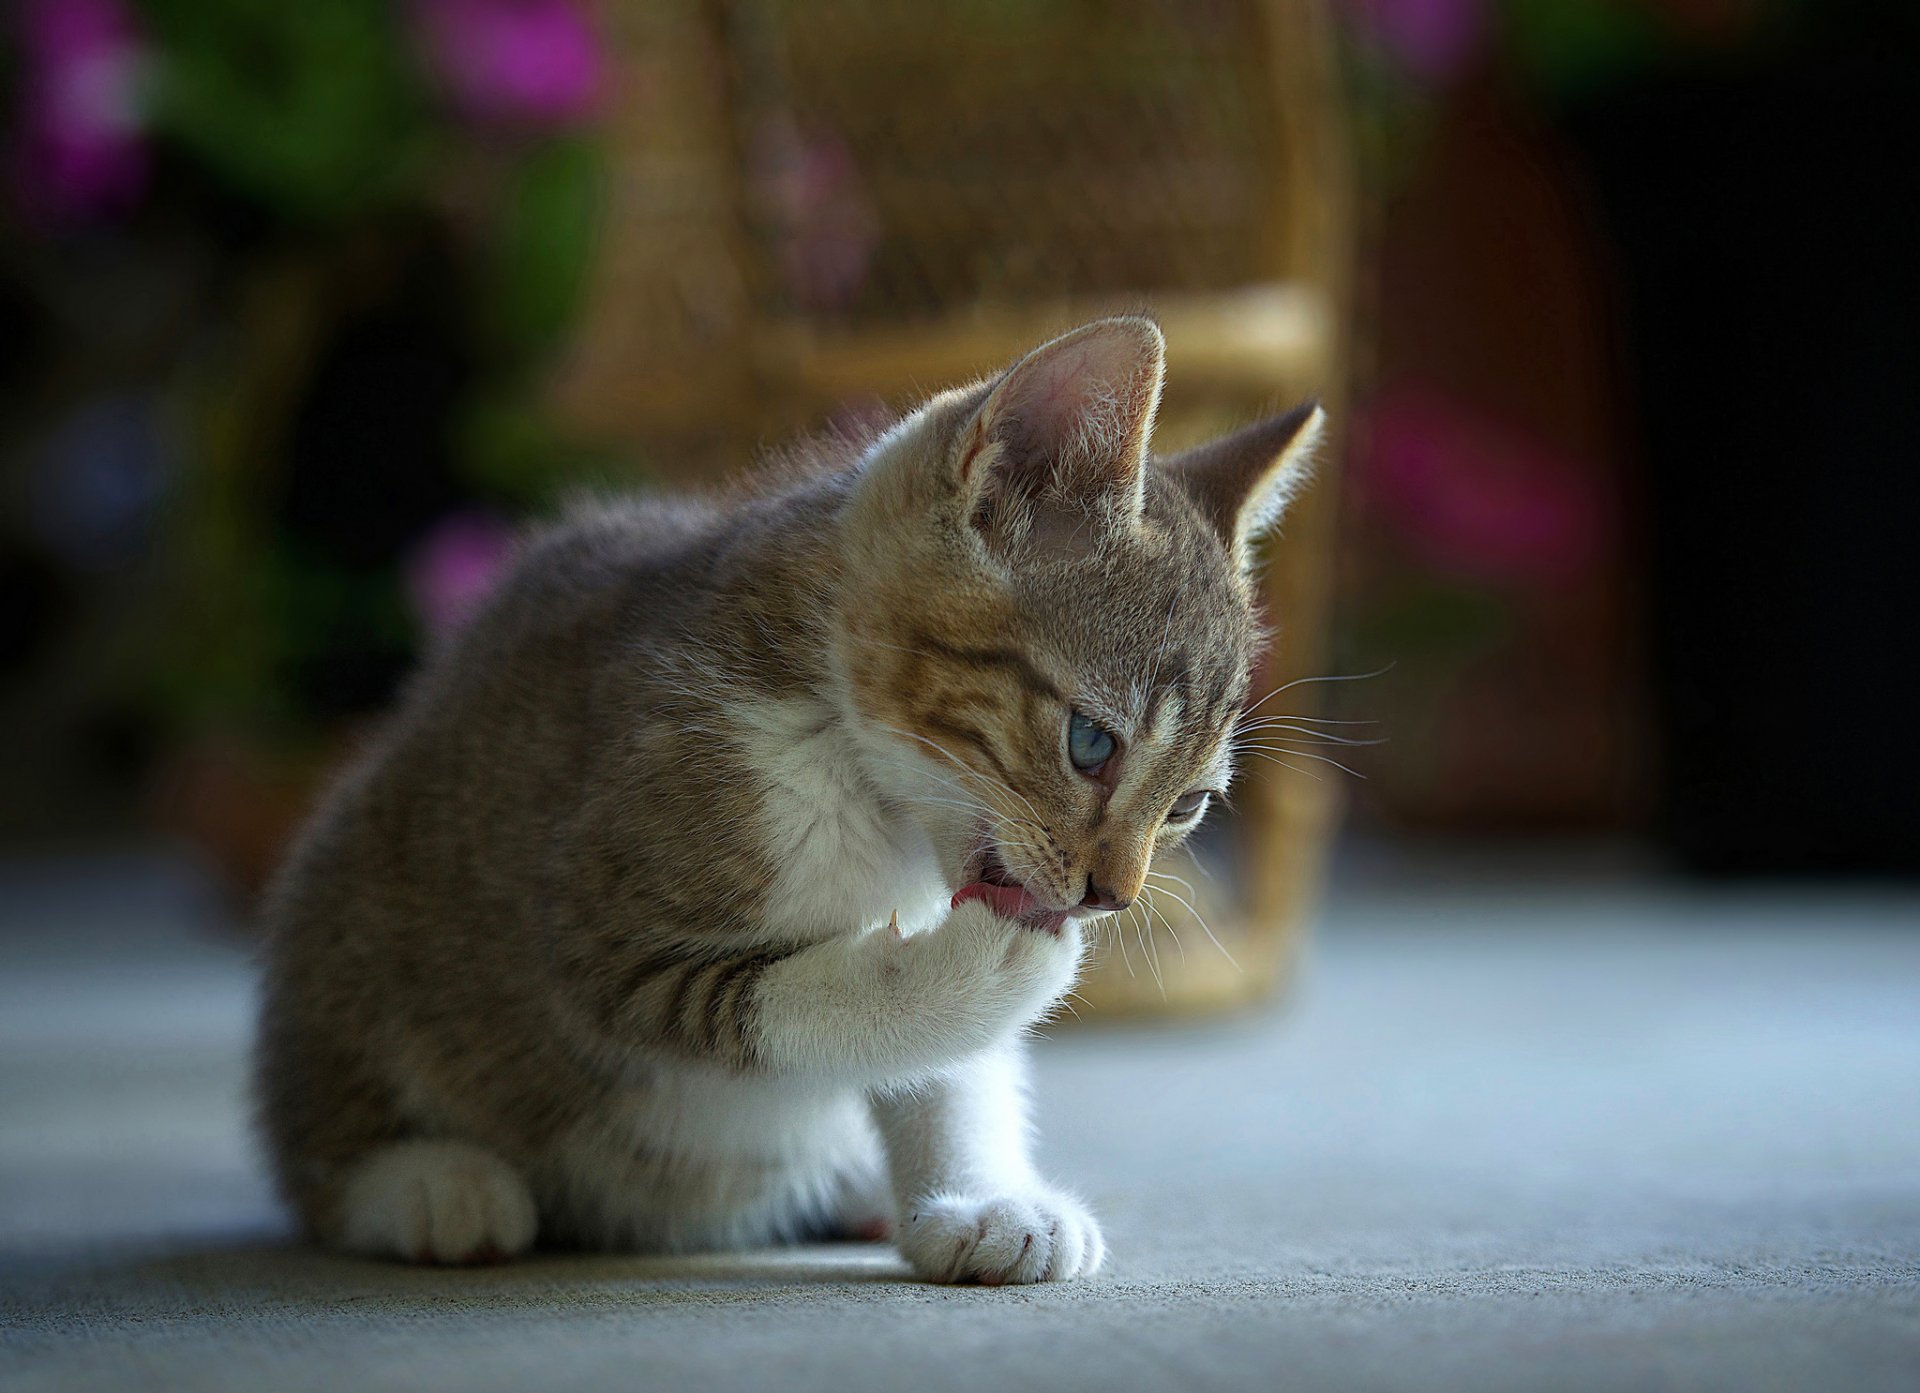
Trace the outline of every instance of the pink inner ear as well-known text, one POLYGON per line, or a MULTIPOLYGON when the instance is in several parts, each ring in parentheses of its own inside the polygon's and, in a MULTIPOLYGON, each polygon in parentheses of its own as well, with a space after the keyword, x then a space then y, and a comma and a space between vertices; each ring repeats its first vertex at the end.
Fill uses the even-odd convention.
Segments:
MULTIPOLYGON (((982 414, 987 435, 1005 445, 1008 470, 1092 467, 1099 472, 1084 482, 1096 489, 1136 483, 1157 402, 1164 350, 1158 329, 1145 319, 1117 319, 1097 322, 1038 349, 1019 364, 994 388, 982 414)), ((970 440, 962 458, 962 471, 971 470, 979 446, 970 440)))
POLYGON ((1087 371, 1090 355, 1083 352, 1062 352, 1042 372, 1031 409, 1036 417, 1047 416, 1058 422, 1071 424, 1083 415, 1086 405, 1085 387, 1090 376, 1087 371))
POLYGON ((1142 415, 1151 409, 1151 384, 1155 364, 1145 358, 1134 335, 1113 335, 1110 343, 1096 337, 1063 346, 1016 370, 996 418, 1003 423, 1009 444, 1057 458, 1084 455, 1102 446, 1116 446, 1138 433, 1142 415))
POLYGON ((1085 405, 1087 399, 1079 375, 1084 355, 1063 353, 1052 360, 1021 369, 1004 387, 993 412, 992 431, 1015 455, 1057 458, 1077 453, 1088 432, 1085 405))

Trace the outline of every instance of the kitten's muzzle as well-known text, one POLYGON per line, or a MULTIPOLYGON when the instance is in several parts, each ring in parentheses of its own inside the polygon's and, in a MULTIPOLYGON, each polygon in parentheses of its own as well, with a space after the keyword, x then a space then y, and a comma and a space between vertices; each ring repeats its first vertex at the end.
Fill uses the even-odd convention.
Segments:
POLYGON ((952 898, 951 905, 956 908, 968 900, 980 900, 1002 916, 1056 935, 1074 910, 1050 908, 1022 882, 1011 874, 991 845, 986 845, 977 853, 967 881, 952 898))
POLYGON ((1128 909, 1134 902, 1134 896, 1123 895, 1110 888, 1100 886, 1089 874, 1086 891, 1077 908, 1098 912, 1119 912, 1128 909))

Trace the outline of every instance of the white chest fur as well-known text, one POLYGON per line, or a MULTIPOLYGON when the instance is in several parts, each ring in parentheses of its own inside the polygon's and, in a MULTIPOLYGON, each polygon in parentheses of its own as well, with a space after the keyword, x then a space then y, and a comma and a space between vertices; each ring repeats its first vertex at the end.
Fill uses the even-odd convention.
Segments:
POLYGON ((877 798, 864 773, 855 746, 828 703, 810 698, 742 703, 730 712, 749 760, 764 784, 763 829, 766 854, 777 875, 766 909, 780 933, 816 940, 885 923, 896 912, 907 927, 931 918, 941 901, 942 889, 933 853, 923 834, 877 798))

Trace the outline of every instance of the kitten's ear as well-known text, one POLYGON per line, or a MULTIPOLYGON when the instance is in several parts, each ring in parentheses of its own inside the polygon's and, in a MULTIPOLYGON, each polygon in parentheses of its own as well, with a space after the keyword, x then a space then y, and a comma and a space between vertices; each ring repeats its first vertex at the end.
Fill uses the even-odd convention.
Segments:
POLYGON ((1117 317, 1091 323, 1035 349, 1000 377, 960 437, 955 458, 961 492, 976 518, 1002 500, 1017 500, 1025 505, 1068 504, 1093 507, 1098 515, 1124 526, 1136 524, 1142 511, 1147 453, 1164 374, 1164 341, 1157 324, 1143 317, 1117 317))
POLYGON ((1326 417, 1318 402, 1310 399, 1283 415, 1247 427, 1163 461, 1162 466, 1181 483, 1218 532, 1243 574, 1252 571, 1255 544, 1279 521, 1281 515, 1310 479, 1313 453, 1324 433, 1326 417))

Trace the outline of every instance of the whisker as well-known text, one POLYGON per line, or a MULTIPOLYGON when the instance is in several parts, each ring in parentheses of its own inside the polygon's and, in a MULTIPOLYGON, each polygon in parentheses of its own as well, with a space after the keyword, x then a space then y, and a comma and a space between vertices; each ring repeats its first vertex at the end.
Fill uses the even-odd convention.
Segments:
POLYGON ((1191 894, 1196 892, 1191 882, 1177 875, 1148 869, 1145 873, 1148 877, 1172 881, 1184 887, 1191 894))
POLYGON ((1356 747, 1373 746, 1388 743, 1387 737, 1358 738, 1319 730, 1280 718, 1265 718, 1236 726, 1234 735, 1238 736, 1275 730, 1296 732, 1303 742, 1333 745, 1344 745, 1356 747))
MULTIPOLYGON (((1262 720, 1298 721, 1318 725, 1376 725, 1381 724, 1380 718, 1334 718, 1298 713, 1267 713, 1258 718, 1262 720)), ((1241 719, 1248 713, 1243 711, 1241 719)))
POLYGON ((1356 778, 1363 779, 1367 777, 1336 759, 1297 748, 1289 743, 1276 742, 1265 744, 1252 744, 1236 746, 1236 753, 1278 752, 1313 760, 1338 768, 1356 778))
POLYGON ((1116 921, 1114 927, 1114 941, 1119 947, 1129 978, 1135 977, 1133 966, 1126 945, 1125 935, 1116 921))
POLYGON ((1242 752, 1248 756, 1279 765, 1303 774, 1318 781, 1323 781, 1319 775, 1310 769, 1294 764, 1283 758, 1259 749, 1253 749, 1242 752))
MULTIPOLYGON (((999 820, 1000 824, 1044 832, 1035 818, 1023 818, 1017 814, 994 808, 979 794, 948 777, 932 770, 920 770, 923 774, 965 801, 967 806, 975 806, 983 813, 999 820)), ((990 792, 996 785, 998 781, 986 781, 990 792)), ((973 773, 963 768, 962 772, 973 773)), ((1033 805, 1026 803, 1030 810, 1033 805)))
POLYGON ((937 796, 908 794, 900 796, 903 801, 918 805, 955 808, 987 819, 996 829, 1023 828, 1032 826, 1024 820, 1007 815, 982 804, 937 796))
POLYGON ((978 812, 1007 825, 1038 827, 1031 821, 994 806, 978 794, 958 783, 934 771, 921 771, 954 796, 946 800, 935 794, 911 794, 899 795, 909 801, 924 802, 930 804, 942 803, 978 812))
POLYGON ((1213 932, 1205 919, 1191 903, 1177 893, 1162 887, 1151 887, 1148 894, 1164 894, 1176 900, 1202 929, 1214 946, 1237 971, 1242 970, 1237 962, 1213 932))
POLYGON ((1136 922, 1136 933, 1139 937, 1142 952, 1149 964, 1152 976, 1157 988, 1164 998, 1165 991, 1164 982, 1152 933, 1152 922, 1150 918, 1145 921, 1145 932, 1136 922))
MULTIPOLYGON (((1202 879, 1211 883, 1217 879, 1215 873, 1198 854, 1188 851, 1187 863, 1202 879)), ((1221 802, 1230 812, 1234 811, 1234 805, 1227 793, 1223 792, 1217 795, 1221 802)))
POLYGON ((976 801, 983 806, 989 806, 980 795, 957 781, 932 771, 920 771, 959 798, 976 801))
POLYGON ((1297 745, 1327 747, 1366 748, 1388 743, 1383 739, 1357 740, 1321 737, 1309 734, 1289 734, 1293 727, 1272 727, 1268 728, 1251 728, 1236 735, 1230 743, 1244 743, 1253 737, 1264 736, 1273 736, 1297 745))
POLYGON ((1034 816, 1038 818, 1038 811, 1026 797, 1001 780, 987 776, 973 769, 938 742, 913 732, 882 724, 882 728, 907 739, 915 740, 932 748, 949 760, 964 775, 978 779, 990 787, 998 787, 1021 801, 1034 816))
POLYGON ((1384 666, 1371 672, 1356 674, 1328 675, 1296 678, 1273 689, 1243 711, 1243 716, 1250 713, 1278 694, 1298 686, 1311 684, 1365 680, 1381 676, 1393 669, 1397 664, 1390 662, 1384 666))
POLYGON ((1149 907, 1151 913, 1157 916, 1161 922, 1168 928, 1169 934, 1175 943, 1182 965, 1186 961, 1184 949, 1184 944, 1171 921, 1157 906, 1152 906, 1150 899, 1144 901, 1149 907))

